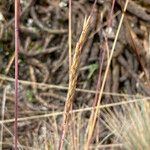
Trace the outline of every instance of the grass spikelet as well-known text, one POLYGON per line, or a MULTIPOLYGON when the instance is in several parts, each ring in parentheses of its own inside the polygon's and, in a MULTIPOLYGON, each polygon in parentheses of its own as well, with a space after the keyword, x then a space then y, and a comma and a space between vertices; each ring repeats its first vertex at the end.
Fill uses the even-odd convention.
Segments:
POLYGON ((60 150, 62 150, 64 141, 65 135, 69 120, 70 116, 69 112, 70 112, 73 101, 74 96, 75 94, 77 79, 77 72, 80 60, 81 51, 84 44, 84 42, 86 38, 88 30, 90 25, 91 15, 87 18, 85 16, 85 19, 83 25, 83 29, 78 42, 77 42, 74 55, 73 58, 72 64, 71 65, 70 76, 69 87, 66 100, 64 112, 63 126, 61 138, 59 149, 60 150))

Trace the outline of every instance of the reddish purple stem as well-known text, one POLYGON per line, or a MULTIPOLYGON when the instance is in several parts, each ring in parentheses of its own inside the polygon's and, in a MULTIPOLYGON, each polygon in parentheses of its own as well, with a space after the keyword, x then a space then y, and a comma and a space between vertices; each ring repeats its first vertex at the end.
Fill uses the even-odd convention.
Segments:
POLYGON ((109 27, 112 27, 112 23, 113 15, 114 11, 115 3, 116 0, 112 0, 112 5, 110 14, 110 18, 108 24, 109 27))
POLYGON ((15 118, 14 127, 14 149, 17 150, 18 134, 18 58, 19 42, 19 14, 20 4, 20 0, 15 0, 15 101, 14 114, 15 118))

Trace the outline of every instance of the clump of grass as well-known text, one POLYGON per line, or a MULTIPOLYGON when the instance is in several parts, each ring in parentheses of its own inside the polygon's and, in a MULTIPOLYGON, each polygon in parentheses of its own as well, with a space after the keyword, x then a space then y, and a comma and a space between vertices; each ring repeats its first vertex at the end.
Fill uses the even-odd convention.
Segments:
POLYGON ((149 104, 148 102, 140 101, 138 102, 120 106, 120 111, 117 110, 119 109, 114 109, 114 111, 108 109, 102 112, 104 119, 104 123, 115 136, 117 141, 121 142, 123 146, 126 150, 132 150, 130 149, 137 150, 149 150, 150 146, 150 113, 149 104))

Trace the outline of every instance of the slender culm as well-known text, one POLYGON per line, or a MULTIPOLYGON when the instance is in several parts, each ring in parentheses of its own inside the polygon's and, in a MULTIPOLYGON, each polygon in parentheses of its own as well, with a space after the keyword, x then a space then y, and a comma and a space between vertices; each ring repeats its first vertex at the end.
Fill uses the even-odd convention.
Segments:
POLYGON ((17 150, 18 133, 18 125, 17 123, 18 119, 17 121, 18 115, 18 58, 19 42, 19 10, 20 2, 19 0, 15 0, 15 101, 14 114, 15 118, 14 127, 14 149, 17 150))

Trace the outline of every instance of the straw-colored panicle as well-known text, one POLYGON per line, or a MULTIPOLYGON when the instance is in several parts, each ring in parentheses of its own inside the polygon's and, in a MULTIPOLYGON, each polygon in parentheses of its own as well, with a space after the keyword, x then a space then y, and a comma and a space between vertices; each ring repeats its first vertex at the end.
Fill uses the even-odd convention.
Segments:
MULTIPOLYGON (((65 113, 68 113, 70 110, 73 100, 73 99, 75 92, 77 80, 77 72, 79 64, 81 52, 86 36, 87 30, 88 32, 89 23, 89 19, 85 19, 83 27, 83 30, 80 37, 79 41, 76 46, 75 53, 73 59, 72 65, 71 68, 70 77, 69 88, 67 96, 67 98, 65 106, 65 113)), ((64 114, 66 119, 66 117, 68 116, 65 114, 64 114)))
POLYGON ((61 139, 59 149, 61 150, 63 147, 64 139, 66 131, 66 127, 67 128, 70 116, 69 112, 70 112, 73 101, 73 99, 75 94, 77 79, 77 72, 80 60, 81 51, 88 32, 89 26, 90 25, 91 15, 87 18, 85 18, 83 26, 83 29, 81 35, 77 44, 76 45, 75 52, 74 54, 72 63, 70 72, 70 76, 69 87, 68 91, 65 105, 64 114, 63 126, 61 139))

